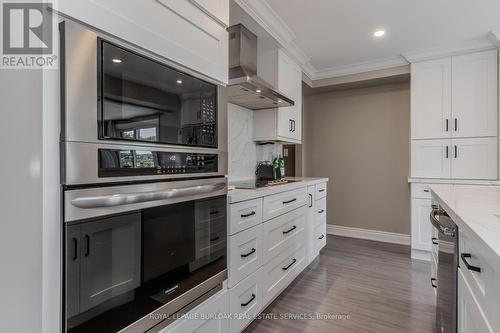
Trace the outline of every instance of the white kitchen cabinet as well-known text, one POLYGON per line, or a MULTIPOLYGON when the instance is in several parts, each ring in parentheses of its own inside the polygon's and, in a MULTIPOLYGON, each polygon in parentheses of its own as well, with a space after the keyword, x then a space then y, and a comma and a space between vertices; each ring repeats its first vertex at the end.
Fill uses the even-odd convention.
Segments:
POLYGON ((260 110, 254 111, 254 140, 259 141, 279 141, 300 144, 302 139, 302 72, 300 66, 292 59, 287 55, 283 49, 276 49, 273 57, 267 57, 265 58, 274 60, 277 80, 277 89, 283 94, 293 100, 295 104, 293 106, 271 109, 260 110))
POLYGON ((453 137, 474 137, 497 136, 497 50, 481 52, 452 57, 452 125, 451 132, 453 137))
POLYGON ((101 0, 81 0, 77 1, 61 0, 54 5, 57 10, 65 15, 152 52, 169 60, 182 65, 189 69, 203 74, 221 83, 228 84, 228 34, 225 27, 229 10, 229 0, 149 0, 145 1, 101 0))
POLYGON ((411 64, 411 139, 428 139, 445 138, 450 137, 451 105, 451 58, 435 60, 411 64))
POLYGON ((262 287, 263 283, 262 278, 262 269, 258 270, 240 282, 235 287, 230 289, 230 312, 232 316, 230 320, 230 333, 239 333, 252 321, 254 316, 256 316, 262 311, 263 299, 262 287))
POLYGON ((462 268, 458 268, 458 276, 457 319, 457 333, 474 333, 478 332, 485 333, 494 333, 494 332, 483 311, 476 299, 462 272, 462 268))
POLYGON ((431 178, 449 178, 451 175, 451 164, 450 139, 441 139, 437 140, 413 140, 411 144, 411 173, 412 177, 431 178))
POLYGON ((487 138, 452 139, 450 151, 451 153, 451 177, 454 179, 497 179, 497 137, 485 137, 487 138))
POLYGON ((429 260, 430 258, 430 253, 432 249, 432 225, 430 221, 430 214, 432 209, 431 204, 432 204, 431 199, 411 198, 411 240, 412 258, 418 259, 429 260))

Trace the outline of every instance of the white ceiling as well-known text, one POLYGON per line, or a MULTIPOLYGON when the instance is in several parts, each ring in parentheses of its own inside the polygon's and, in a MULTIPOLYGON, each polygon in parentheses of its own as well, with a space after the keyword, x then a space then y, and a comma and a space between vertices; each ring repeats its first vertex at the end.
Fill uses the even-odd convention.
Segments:
POLYGON ((293 42, 309 59, 309 68, 316 73, 337 73, 347 72, 350 67, 369 68, 369 64, 382 63, 388 66, 404 61, 401 53, 421 51, 432 48, 453 46, 473 39, 486 38, 489 31, 500 32, 500 0, 308 0, 262 0, 278 15, 293 33, 293 42), (381 28, 386 30, 386 35, 381 39, 373 39, 373 32, 381 28))

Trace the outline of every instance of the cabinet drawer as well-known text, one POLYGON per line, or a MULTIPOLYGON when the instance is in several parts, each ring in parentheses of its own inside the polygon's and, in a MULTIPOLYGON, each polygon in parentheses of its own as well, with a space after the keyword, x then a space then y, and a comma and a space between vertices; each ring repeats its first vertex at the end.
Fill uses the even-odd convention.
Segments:
POLYGON ((230 305, 230 312, 232 316, 230 323, 230 333, 239 333, 252 321, 254 316, 258 315, 262 309, 262 295, 263 297, 262 288, 262 269, 258 270, 240 282, 233 288, 229 289, 230 305))
POLYGON ((472 293, 483 310, 490 323, 495 328, 500 329, 500 319, 498 315, 498 301, 500 298, 500 287, 498 281, 500 281, 500 276, 488 262, 480 250, 470 239, 466 233, 461 230, 459 232, 459 266, 462 272, 463 277, 466 281, 472 293), (480 268, 480 273, 466 267, 466 262, 470 265, 480 268), (470 255, 470 257, 461 258, 464 255, 470 255))
POLYGON ((314 214, 315 226, 322 224, 325 224, 327 219, 326 220, 327 209, 326 205, 327 205, 326 201, 326 197, 321 199, 320 199, 315 202, 315 208, 314 214))
POLYGON ((264 250, 264 263, 268 262, 286 248, 293 245, 295 243, 302 243, 301 238, 304 239, 305 229, 305 223, 307 216, 307 208, 304 206, 282 215, 268 221, 263 224, 264 250))
POLYGON ((326 224, 322 223, 324 224, 317 225, 315 228, 314 235, 314 249, 317 254, 326 244, 327 235, 326 234, 326 224))
POLYGON ((298 189, 284 192, 268 196, 264 198, 263 209, 264 210, 263 215, 264 221, 266 221, 302 206, 306 205, 308 202, 307 187, 298 189))
POLYGON ((300 248, 296 249, 292 247, 288 248, 263 266, 263 298, 264 306, 274 299, 293 279, 305 266, 305 247, 301 246, 300 248))
POLYGON ((250 200, 236 203, 228 205, 229 223, 228 234, 232 235, 256 225, 262 222, 262 205, 263 199, 259 197, 258 199, 250 200))
POLYGON ((326 197, 327 193, 327 183, 325 182, 326 183, 322 183, 315 185, 315 200, 317 200, 326 197))
POLYGON ((229 236, 228 256, 229 260, 228 265, 228 284, 229 288, 233 287, 240 281, 258 269, 262 264, 263 253, 262 238, 262 225, 260 224, 235 235, 229 236))
POLYGON ((411 185, 411 197, 414 198, 427 199, 431 199, 431 195, 430 186, 429 184, 417 184, 415 183, 411 185))

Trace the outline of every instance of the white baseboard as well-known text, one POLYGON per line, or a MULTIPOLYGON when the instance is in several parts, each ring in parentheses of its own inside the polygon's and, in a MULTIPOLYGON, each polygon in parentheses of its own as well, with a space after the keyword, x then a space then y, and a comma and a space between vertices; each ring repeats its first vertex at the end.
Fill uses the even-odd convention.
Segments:
POLYGON ((374 230, 365 229, 335 225, 327 224, 327 234, 355 238, 363 239, 396 244, 409 245, 411 244, 411 236, 407 234, 394 233, 374 230))

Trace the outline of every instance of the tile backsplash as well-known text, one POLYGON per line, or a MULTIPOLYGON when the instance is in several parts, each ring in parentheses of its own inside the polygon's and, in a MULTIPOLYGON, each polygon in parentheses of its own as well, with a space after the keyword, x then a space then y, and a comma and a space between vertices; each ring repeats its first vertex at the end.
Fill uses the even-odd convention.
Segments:
POLYGON ((255 177, 255 169, 258 161, 270 160, 276 155, 281 154, 282 148, 282 144, 273 144, 259 145, 253 141, 253 111, 233 104, 228 104, 228 177, 229 181, 236 181, 255 177))

